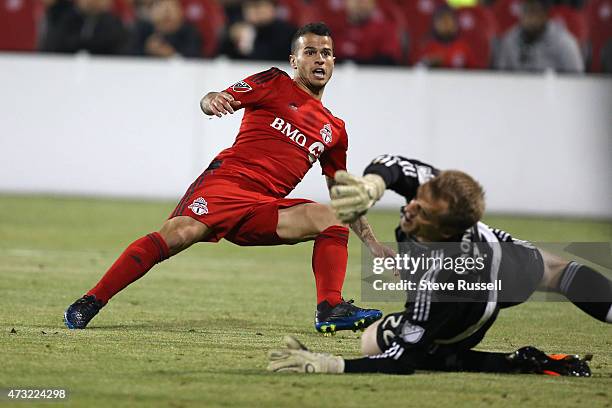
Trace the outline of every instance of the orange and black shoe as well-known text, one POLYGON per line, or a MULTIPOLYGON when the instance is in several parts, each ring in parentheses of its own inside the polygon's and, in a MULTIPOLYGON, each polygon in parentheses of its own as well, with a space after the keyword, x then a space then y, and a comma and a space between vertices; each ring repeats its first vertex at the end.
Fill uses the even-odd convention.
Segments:
POLYGON ((535 373, 556 376, 566 376, 587 377, 591 377, 591 372, 588 362, 592 359, 592 355, 587 355, 581 359, 578 355, 566 354, 554 354, 548 355, 533 346, 527 346, 519 349, 508 357, 516 364, 517 370, 523 373, 535 373))

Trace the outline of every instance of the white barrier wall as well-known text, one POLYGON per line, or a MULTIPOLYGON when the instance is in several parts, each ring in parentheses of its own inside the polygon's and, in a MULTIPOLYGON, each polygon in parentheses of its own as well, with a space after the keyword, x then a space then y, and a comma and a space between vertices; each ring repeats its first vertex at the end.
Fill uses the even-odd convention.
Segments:
MULTIPOLYGON (((612 78, 516 75, 493 73, 428 72, 423 70, 338 67, 324 97, 324 103, 338 116, 346 120, 349 134, 349 170, 359 172, 377 154, 394 153, 425 160, 442 168, 459 168, 472 174, 486 187, 489 211, 612 217, 612 78)), ((178 198, 218 151, 233 143, 242 114, 209 120, 199 111, 199 100, 208 90, 219 90, 270 65, 238 63, 228 61, 198 62, 146 60, 0 54, 0 192, 48 192, 73 194, 178 198)), ((327 192, 318 163, 292 195, 327 202, 327 192)), ((396 206, 402 201, 389 193, 382 204, 396 206)))

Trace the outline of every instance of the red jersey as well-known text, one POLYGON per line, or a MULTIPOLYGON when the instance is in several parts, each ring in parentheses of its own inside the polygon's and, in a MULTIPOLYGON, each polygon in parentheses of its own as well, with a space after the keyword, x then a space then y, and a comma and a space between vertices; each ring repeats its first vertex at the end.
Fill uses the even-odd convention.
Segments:
POLYGON ((284 197, 291 192, 302 179, 315 162, 319 160, 324 174, 333 178, 336 170, 346 170, 346 154, 348 142, 344 121, 335 117, 316 99, 303 90, 283 71, 276 67, 241 80, 225 90, 240 102, 245 110, 240 129, 234 144, 217 155, 216 160, 222 160, 222 166, 214 172, 217 174, 238 175, 263 186, 266 192, 275 197, 284 197))
POLYGON ((422 61, 434 66, 446 68, 476 68, 476 64, 473 52, 469 44, 461 38, 459 38, 449 43, 443 43, 435 40, 431 40, 425 43, 422 47, 416 58, 417 62, 422 61))

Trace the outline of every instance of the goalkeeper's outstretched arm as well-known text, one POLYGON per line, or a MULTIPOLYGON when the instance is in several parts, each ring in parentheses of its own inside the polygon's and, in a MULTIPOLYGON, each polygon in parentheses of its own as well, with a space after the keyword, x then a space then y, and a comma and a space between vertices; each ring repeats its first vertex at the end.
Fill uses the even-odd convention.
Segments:
POLYGON ((386 154, 377 157, 365 168, 363 177, 356 176, 343 171, 335 172, 335 184, 331 189, 332 205, 339 219, 345 222, 353 222, 359 217, 367 212, 384 194, 385 190, 390 189, 402 196, 408 202, 415 197, 419 186, 439 174, 439 170, 430 165, 414 159, 409 159, 399 156, 386 154))
MULTIPOLYGON (((334 374, 355 373, 414 374, 416 366, 415 361, 422 361, 426 351, 422 348, 411 348, 400 340, 393 342, 389 348, 381 354, 355 359, 346 359, 326 353, 311 352, 294 337, 285 336, 285 349, 273 350, 268 353, 269 362, 268 370, 275 372, 316 373, 334 374)), ((509 353, 477 351, 473 350, 459 350, 452 357, 447 355, 443 358, 432 358, 426 365, 422 365, 417 368, 435 371, 460 372, 511 373, 528 373, 588 377, 592 376, 588 361, 593 357, 589 355, 582 358, 574 355, 548 355, 534 347, 528 346, 509 353)))
POLYGON ((391 350, 400 350, 394 345, 386 353, 377 356, 354 359, 346 359, 326 353, 318 353, 310 351, 300 342, 292 336, 284 336, 285 349, 271 350, 268 354, 269 361, 268 370, 276 372, 319 373, 335 374, 350 373, 376 373, 399 374, 411 374, 415 371, 411 364, 407 364, 405 359, 400 360, 402 353, 395 353, 391 350))

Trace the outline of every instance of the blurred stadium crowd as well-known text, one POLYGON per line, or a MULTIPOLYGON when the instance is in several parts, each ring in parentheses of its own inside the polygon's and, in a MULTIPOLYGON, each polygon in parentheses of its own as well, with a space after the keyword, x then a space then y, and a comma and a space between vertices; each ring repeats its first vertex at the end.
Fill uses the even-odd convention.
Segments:
POLYGON ((432 67, 467 69, 495 69, 521 71, 538 71, 553 69, 562 72, 612 72, 612 0, 382 0, 25 0, 0 0, 0 50, 68 53, 85 52, 101 55, 139 55, 165 58, 179 55, 190 58, 213 58, 222 54, 234 59, 271 60, 287 61, 291 36, 297 27, 311 21, 325 21, 333 32, 336 55, 339 61, 351 60, 358 64, 410 66, 420 64, 432 67))

